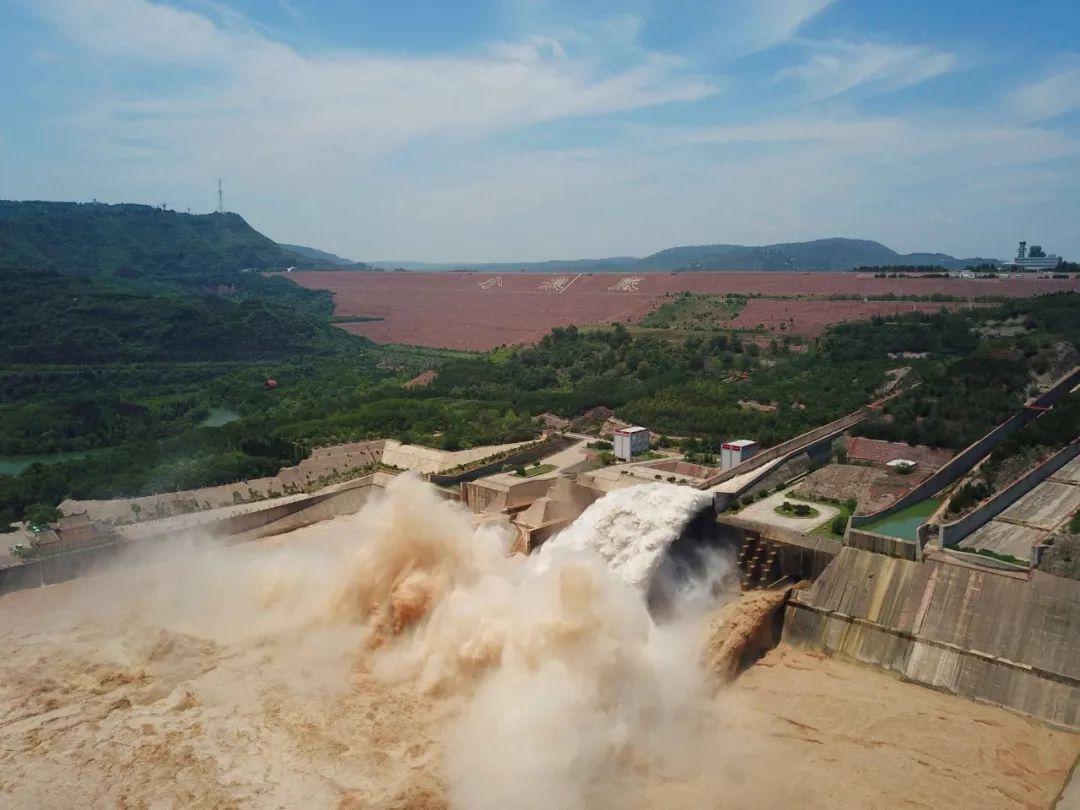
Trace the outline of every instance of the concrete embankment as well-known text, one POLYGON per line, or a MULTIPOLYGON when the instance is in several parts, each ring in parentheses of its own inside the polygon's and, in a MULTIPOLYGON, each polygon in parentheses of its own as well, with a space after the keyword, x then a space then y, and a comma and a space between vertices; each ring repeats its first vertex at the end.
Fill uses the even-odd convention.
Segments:
POLYGON ((787 608, 783 638, 792 644, 822 649, 897 672, 908 680, 964 696, 1000 705, 1069 729, 1080 730, 1080 661, 1075 653, 1080 635, 1080 582, 1034 573, 1030 581, 974 568, 935 561, 913 562, 846 547, 808 590, 795 593, 787 608))
POLYGON ((840 542, 828 538, 799 532, 735 516, 724 515, 717 522, 716 531, 720 540, 741 553, 739 564, 744 574, 751 574, 755 584, 769 585, 782 577, 797 580, 814 580, 825 570, 842 548, 840 542), (767 563, 771 555, 772 563, 767 563))
MULTIPOLYGON (((1054 475, 1074 459, 1080 456, 1080 439, 1076 439, 1041 464, 1030 470, 963 517, 950 523, 941 524, 939 542, 942 547, 956 546, 967 537, 999 515, 1048 478, 1054 475)), ((1032 564, 1037 564, 1038 560, 1032 560, 1032 564)))
POLYGON ((97 572, 108 566, 130 564, 144 560, 167 542, 178 541, 196 544, 204 542, 232 544, 284 533, 333 517, 358 511, 375 490, 384 486, 388 474, 376 473, 336 486, 333 490, 243 513, 200 522, 196 513, 187 527, 177 528, 174 518, 166 521, 169 525, 158 534, 150 530, 140 533, 139 539, 129 540, 117 535, 114 541, 38 559, 0 569, 0 594, 57 583, 97 572))
POLYGON ((1080 383, 1080 367, 1076 367, 1059 379, 1043 394, 1031 401, 1001 424, 960 452, 923 482, 885 509, 873 514, 852 516, 850 523, 852 528, 861 528, 915 505, 939 492, 965 475, 983 458, 1014 433, 1047 411, 1063 396, 1080 383))

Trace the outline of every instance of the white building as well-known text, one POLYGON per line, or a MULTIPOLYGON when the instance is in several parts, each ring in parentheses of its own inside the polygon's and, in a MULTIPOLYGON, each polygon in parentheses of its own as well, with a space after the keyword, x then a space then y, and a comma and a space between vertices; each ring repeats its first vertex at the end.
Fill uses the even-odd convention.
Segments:
POLYGON ((628 461, 633 457, 644 453, 649 450, 650 438, 649 432, 645 427, 633 426, 625 428, 616 429, 613 433, 613 448, 615 456, 624 461, 628 461))
POLYGON ((1061 260, 1060 256, 1053 254, 1045 254, 1040 246, 1033 245, 1029 251, 1026 241, 1020 241, 1016 257, 1007 263, 1010 266, 1029 271, 1044 271, 1056 269, 1061 260))
POLYGON ((758 445, 755 441, 742 439, 723 443, 721 447, 721 469, 726 470, 741 463, 757 453, 758 449, 758 445))

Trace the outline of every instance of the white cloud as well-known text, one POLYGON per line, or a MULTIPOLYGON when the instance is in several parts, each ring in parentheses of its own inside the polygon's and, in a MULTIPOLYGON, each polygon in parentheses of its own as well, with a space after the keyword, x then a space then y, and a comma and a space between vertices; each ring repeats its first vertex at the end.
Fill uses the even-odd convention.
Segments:
POLYGON ((920 46, 830 40, 803 42, 811 54, 805 63, 779 71, 776 78, 781 81, 793 80, 801 84, 810 99, 820 100, 856 90, 882 93, 914 85, 953 70, 958 62, 953 54, 920 46))
POLYGON ((713 84, 692 74, 682 59, 647 52, 632 66, 607 72, 593 56, 569 56, 556 39, 535 36, 515 43, 494 43, 486 52, 462 56, 416 57, 353 53, 309 57, 253 31, 226 30, 195 13, 137 0, 52 0, 42 6, 59 28, 105 62, 165 64, 189 70, 189 79, 179 91, 156 88, 154 96, 122 96, 104 105, 98 99, 89 112, 88 127, 103 132, 122 130, 129 140, 187 151, 196 161, 208 138, 225 150, 222 159, 241 162, 252 157, 286 159, 301 154, 316 162, 328 147, 337 148, 336 162, 364 159, 424 135, 475 136, 567 117, 604 114, 706 97, 717 90, 713 84), (255 135, 260 143, 253 149, 248 141, 255 135))
POLYGON ((1075 56, 1068 60, 1070 66, 1032 83, 1022 86, 1009 95, 1009 111, 1022 120, 1035 121, 1051 119, 1080 109, 1080 56, 1075 56))
POLYGON ((766 50, 790 39, 809 21, 834 3, 836 0, 728 0, 717 5, 717 19, 709 36, 720 50, 734 57, 766 50))

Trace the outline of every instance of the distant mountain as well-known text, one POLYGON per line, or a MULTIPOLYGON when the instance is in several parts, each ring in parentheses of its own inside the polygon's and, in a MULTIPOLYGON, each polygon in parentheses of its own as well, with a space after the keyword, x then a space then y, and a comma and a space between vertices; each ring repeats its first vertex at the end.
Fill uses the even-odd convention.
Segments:
POLYGON ((279 243, 280 247, 292 253, 309 259, 321 268, 336 268, 354 270, 365 270, 374 269, 371 265, 344 258, 328 252, 306 246, 283 243, 279 243))
POLYGON ((446 270, 463 269, 506 272, 515 270, 527 272, 629 272, 711 270, 759 270, 842 271, 864 266, 921 266, 932 265, 954 270, 996 260, 978 258, 958 258, 938 253, 900 254, 875 241, 841 238, 830 238, 805 242, 783 243, 764 246, 714 245, 672 247, 642 258, 629 257, 520 263, 450 263, 436 264, 400 263, 408 269, 446 270))
POLYGON ((0 201, 0 270, 51 270, 72 275, 114 274, 121 275, 170 275, 234 272, 244 269, 271 270, 290 266, 313 267, 317 262, 284 248, 252 228, 241 216, 231 213, 193 215, 143 205, 24 201, 0 201))

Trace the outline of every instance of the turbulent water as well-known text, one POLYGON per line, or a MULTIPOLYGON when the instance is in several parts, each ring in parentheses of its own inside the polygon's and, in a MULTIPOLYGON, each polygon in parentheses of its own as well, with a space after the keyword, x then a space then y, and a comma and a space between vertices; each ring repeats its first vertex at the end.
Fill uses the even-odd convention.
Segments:
POLYGON ((745 691, 715 689, 736 670, 773 604, 767 594, 734 606, 734 620, 713 617, 714 591, 704 600, 676 599, 679 609, 658 623, 646 608, 643 586, 694 505, 688 490, 649 486, 600 501, 571 531, 539 555, 508 557, 509 530, 476 526, 472 516, 416 479, 402 476, 359 512, 264 542, 213 551, 163 544, 161 562, 0 597, 0 805, 15 807, 317 807, 441 810, 623 808, 681 810, 706 806, 865 808, 868 796, 893 789, 880 807, 902 804, 910 783, 893 790, 897 771, 923 779, 916 792, 939 802, 996 785, 1045 807, 1046 780, 1023 781, 1024 773, 1065 773, 1076 752, 1026 726, 999 736, 1021 742, 999 756, 979 741, 1004 721, 983 708, 976 724, 932 693, 889 696, 891 723, 898 704, 908 699, 910 732, 883 749, 879 711, 890 680, 865 684, 840 670, 814 678, 819 665, 805 655, 774 658, 745 691), (997 763, 1026 761, 1036 764, 1005 775, 997 763), (938 737, 926 733, 927 715, 942 717, 938 737), (945 757, 952 764, 926 772, 924 763, 945 757), (960 783, 973 766, 968 793, 960 783))
POLYGON ((697 721, 705 689, 695 655, 698 638, 684 631, 665 633, 651 620, 640 591, 685 522, 703 506, 702 493, 669 485, 648 485, 608 495, 598 501, 539 556, 508 558, 489 531, 474 529, 462 509, 436 499, 425 485, 401 478, 389 487, 386 499, 367 513, 368 535, 334 604, 365 624, 369 645, 381 650, 376 670, 387 677, 411 679, 428 693, 468 695, 468 705, 452 733, 448 761, 451 794, 462 808, 586 807, 618 788, 622 758, 632 755, 642 765, 680 749, 697 721))
POLYGON ((0 805, 15 807, 282 807, 397 808, 401 810, 582 808, 819 807, 861 808, 880 791, 894 791, 879 806, 898 806, 913 792, 938 802, 975 795, 989 784, 1045 807, 1055 781, 1023 778, 1027 773, 1066 773, 1075 751, 1034 728, 995 731, 1009 720, 980 707, 977 724, 942 696, 882 682, 864 683, 843 670, 815 677, 819 664, 804 656, 775 658, 742 693, 714 691, 736 668, 773 604, 766 595, 735 606, 734 621, 706 620, 718 600, 677 600, 671 619, 658 623, 647 610, 642 587, 695 505, 687 489, 645 486, 598 502, 568 534, 532 558, 506 556, 509 530, 476 526, 472 516, 416 479, 401 476, 360 512, 266 541, 211 552, 164 543, 162 562, 0 597, 0 805), (890 729, 906 699, 909 730, 883 749, 880 705, 890 705, 890 729), (928 715, 942 718, 937 736, 927 734, 928 715), (1033 762, 1006 774, 998 763, 1033 762), (944 757, 950 765, 925 770, 944 757))
POLYGON ((545 553, 561 549, 581 550, 599 555, 614 575, 631 586, 644 591, 660 567, 665 554, 688 522, 711 503, 711 495, 689 487, 665 483, 648 483, 610 492, 595 502, 569 527, 544 546, 545 553))

